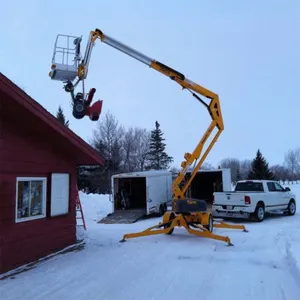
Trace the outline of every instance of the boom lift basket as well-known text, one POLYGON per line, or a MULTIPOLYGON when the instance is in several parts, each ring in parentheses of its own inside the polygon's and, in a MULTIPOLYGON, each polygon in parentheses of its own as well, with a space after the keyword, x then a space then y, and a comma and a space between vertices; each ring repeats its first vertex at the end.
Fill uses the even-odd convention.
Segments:
POLYGON ((50 74, 51 79, 66 82, 75 80, 78 74, 78 67, 81 61, 80 44, 83 37, 78 37, 74 36, 58 34, 55 41, 51 67, 52 71, 50 74))

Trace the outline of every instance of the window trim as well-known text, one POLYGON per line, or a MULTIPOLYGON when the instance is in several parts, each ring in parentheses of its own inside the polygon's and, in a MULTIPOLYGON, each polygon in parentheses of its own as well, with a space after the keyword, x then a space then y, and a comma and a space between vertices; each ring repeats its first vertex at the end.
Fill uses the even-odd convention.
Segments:
POLYGON ((15 201, 16 199, 15 206, 15 222, 18 223, 34 220, 46 218, 46 214, 47 194, 47 177, 17 177, 16 180, 16 196, 15 201), (43 186, 42 205, 42 215, 26 217, 27 218, 18 218, 18 182, 25 181, 35 181, 33 180, 41 181, 43 182, 43 186))

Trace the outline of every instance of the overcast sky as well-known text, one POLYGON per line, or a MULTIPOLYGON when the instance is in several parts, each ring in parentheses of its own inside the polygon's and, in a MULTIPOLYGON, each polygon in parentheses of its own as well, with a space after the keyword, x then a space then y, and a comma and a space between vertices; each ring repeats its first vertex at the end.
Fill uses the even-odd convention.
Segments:
MULTIPOLYGON (((0 54, 0 71, 27 90, 25 91, 54 115, 60 104, 70 122, 70 128, 88 142, 96 125, 88 119, 78 121, 72 117, 69 94, 65 93, 60 82, 50 80, 49 75, 54 42, 58 33, 82 36, 84 48, 90 31, 96 28, 143 53, 180 71, 190 79, 218 94, 220 99, 225 129, 206 160, 216 165, 223 157, 252 158, 259 147, 271 164, 282 163, 286 149, 300 147, 299 113, 300 109, 299 91, 300 73, 300 1, 267 0, 261 1, 205 1, 197 0, 174 1, 168 0, 120 1, 72 1, 10 0, 1 4, 0 32, 1 41, 0 54)), ((104 100, 103 113, 110 111, 125 126, 137 126, 152 129, 156 120, 160 123, 165 135, 169 155, 174 156, 176 166, 182 161, 184 153, 192 151, 210 123, 208 113, 193 97, 168 78, 114 49, 98 41, 93 53, 86 85, 88 89, 94 86, 97 90, 96 97, 104 100)))

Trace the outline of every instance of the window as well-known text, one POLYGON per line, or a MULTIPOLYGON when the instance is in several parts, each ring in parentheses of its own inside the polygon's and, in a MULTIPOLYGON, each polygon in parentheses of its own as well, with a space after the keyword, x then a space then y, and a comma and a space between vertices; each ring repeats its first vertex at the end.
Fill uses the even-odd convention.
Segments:
POLYGON ((277 191, 284 191, 284 189, 279 183, 275 182, 274 183, 276 190, 277 191))
POLYGON ((276 192, 276 188, 273 182, 267 182, 268 190, 271 192, 276 192))
POLYGON ((53 173, 51 176, 51 217, 56 216, 64 215, 68 214, 69 210, 69 198, 70 182, 70 178, 69 174, 65 173, 53 173))
POLYGON ((16 184, 16 222, 20 222, 25 221, 43 218, 47 217, 46 216, 46 185, 47 179, 43 177, 31 178, 18 177, 16 184))
POLYGON ((279 192, 284 191, 284 189, 279 183, 275 182, 269 182, 267 183, 269 191, 275 192, 279 192))
POLYGON ((248 181, 244 182, 241 182, 237 183, 235 190, 236 191, 244 191, 251 192, 253 191, 262 192, 264 191, 262 183, 258 182, 248 181))

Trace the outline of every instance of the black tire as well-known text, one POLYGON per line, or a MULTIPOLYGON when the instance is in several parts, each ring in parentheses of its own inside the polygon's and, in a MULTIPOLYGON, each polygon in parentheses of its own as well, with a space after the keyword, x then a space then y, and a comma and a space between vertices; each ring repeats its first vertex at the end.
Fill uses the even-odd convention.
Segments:
POLYGON ((162 203, 159 208, 159 215, 162 216, 164 215, 164 207, 162 203))
POLYGON ((64 88, 66 92, 70 92, 74 91, 74 84, 73 86, 72 82, 68 82, 64 87, 64 88))
POLYGON ((259 203, 258 205, 257 203, 256 211, 255 209, 254 216, 256 221, 258 222, 262 222, 264 220, 265 216, 265 209, 263 204, 259 203))
POLYGON ((73 104, 73 114, 74 118, 79 119, 81 119, 85 117, 85 115, 86 109, 85 104, 84 102, 79 100, 75 100, 73 104))
POLYGON ((167 212, 167 205, 168 204, 164 203, 164 213, 167 212))
POLYGON ((208 225, 204 225, 202 226, 208 230, 208 231, 213 232, 213 218, 211 214, 210 213, 209 220, 209 224, 208 225))
POLYGON ((288 206, 288 212, 287 210, 288 215, 292 216, 293 215, 296 213, 296 203, 294 199, 291 199, 288 206))
MULTIPOLYGON (((175 214, 173 212, 170 216, 169 221, 173 220, 175 218, 175 214)), ((174 229, 174 226, 170 231, 165 234, 171 235, 173 233, 174 229)), ((165 228, 168 228, 168 226, 165 226, 165 228)))

